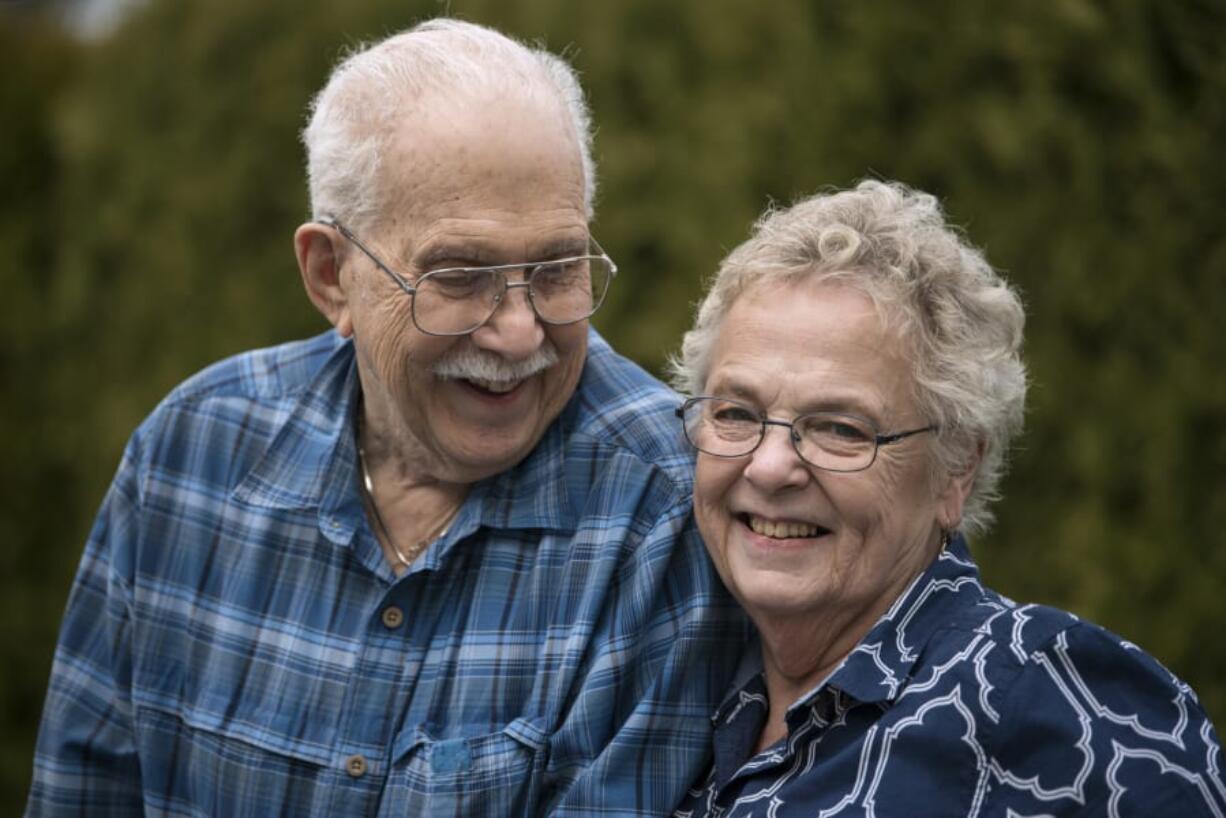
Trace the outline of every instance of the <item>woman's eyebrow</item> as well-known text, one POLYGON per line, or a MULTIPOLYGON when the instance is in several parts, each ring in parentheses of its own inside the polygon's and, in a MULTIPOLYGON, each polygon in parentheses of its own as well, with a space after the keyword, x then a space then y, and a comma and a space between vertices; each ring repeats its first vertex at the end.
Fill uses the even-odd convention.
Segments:
MULTIPOLYGON (((797 414, 811 414, 821 412, 856 415, 875 421, 879 420, 877 408, 862 398, 842 390, 837 391, 800 402, 797 414)), ((741 400, 748 403, 755 403, 759 395, 759 390, 752 381, 734 376, 725 376, 713 382, 711 393, 719 396, 741 400)))
POLYGON ((747 382, 738 378, 725 376, 712 382, 710 393, 718 396, 738 399, 752 403, 757 396, 757 391, 747 382))

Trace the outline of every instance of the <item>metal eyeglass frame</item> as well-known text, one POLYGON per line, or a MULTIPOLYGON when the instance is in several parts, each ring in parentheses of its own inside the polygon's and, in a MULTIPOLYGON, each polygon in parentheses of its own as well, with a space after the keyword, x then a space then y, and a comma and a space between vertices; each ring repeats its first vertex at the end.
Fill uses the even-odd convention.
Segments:
POLYGON ((696 450, 712 456, 730 459, 748 456, 758 449, 765 439, 767 426, 772 425, 788 429, 789 439, 798 457, 811 467, 834 473, 854 473, 868 469, 874 464, 881 446, 889 445, 918 434, 937 431, 939 427, 933 424, 920 428, 885 434, 877 433, 875 425, 866 418, 854 414, 838 412, 813 412, 798 416, 792 422, 768 418, 750 405, 740 401, 714 396, 695 396, 686 400, 674 410, 675 416, 682 421, 683 432, 686 439, 696 450), (797 421, 814 415, 853 419, 873 430, 874 449, 869 460, 865 465, 850 469, 837 469, 813 463, 800 452, 800 435, 794 426, 797 421), (719 400, 742 407, 756 415, 760 425, 757 442, 745 452, 733 455, 715 453, 702 448, 692 439, 685 418, 686 411, 692 406, 710 400, 719 400))
POLYGON ((441 268, 424 273, 418 280, 437 274, 464 272, 491 272, 499 274, 504 286, 502 292, 495 297, 493 307, 488 315, 473 327, 461 331, 447 332, 435 332, 422 327, 416 315, 416 295, 418 288, 388 266, 354 234, 338 220, 333 218, 316 219, 316 223, 336 230, 360 250, 405 293, 410 297, 412 322, 423 334, 445 337, 468 335, 483 326, 493 317, 506 294, 512 289, 521 288, 526 290, 529 303, 537 319, 546 325, 563 326, 579 322, 591 317, 601 306, 618 271, 618 267, 594 238, 589 235, 588 240, 591 247, 598 251, 598 255, 588 254, 544 261, 486 266, 441 268), (584 260, 602 260, 609 265, 609 278, 598 298, 594 298, 592 309, 586 315, 566 321, 553 321, 542 316, 537 308, 530 280, 535 268, 548 264, 557 264, 584 260), (506 275, 507 270, 525 269, 524 281, 520 282, 510 281, 506 275))

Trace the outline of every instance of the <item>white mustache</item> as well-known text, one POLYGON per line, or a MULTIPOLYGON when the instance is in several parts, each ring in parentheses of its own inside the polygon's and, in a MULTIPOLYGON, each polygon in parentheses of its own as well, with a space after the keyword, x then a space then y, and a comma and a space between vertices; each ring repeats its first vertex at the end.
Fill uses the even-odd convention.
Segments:
POLYGON ((439 378, 482 381, 511 382, 526 379, 556 364, 559 359, 556 349, 552 343, 547 342, 528 358, 515 361, 509 361, 494 353, 470 347, 463 347, 448 353, 432 365, 432 373, 439 378))

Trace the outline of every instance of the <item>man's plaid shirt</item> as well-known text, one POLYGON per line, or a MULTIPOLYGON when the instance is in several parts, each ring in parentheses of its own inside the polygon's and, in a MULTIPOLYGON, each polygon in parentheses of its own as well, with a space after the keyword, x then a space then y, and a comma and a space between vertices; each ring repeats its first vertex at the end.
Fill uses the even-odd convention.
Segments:
POLYGON ((667 814, 709 760, 709 719, 735 667, 746 626, 711 569, 690 516, 692 459, 672 414, 678 398, 591 333, 587 364, 577 392, 533 453, 518 467, 474 486, 452 528, 401 578, 393 576, 367 523, 358 494, 353 417, 359 394, 352 344, 332 333, 223 361, 177 388, 134 433, 87 544, 60 635, 38 745, 28 814, 246 816, 574 816, 667 814))

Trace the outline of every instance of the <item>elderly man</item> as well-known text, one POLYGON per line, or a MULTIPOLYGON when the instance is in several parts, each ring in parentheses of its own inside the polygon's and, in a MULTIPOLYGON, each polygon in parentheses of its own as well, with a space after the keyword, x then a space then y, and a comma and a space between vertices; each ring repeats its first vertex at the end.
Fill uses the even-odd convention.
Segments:
POLYGON ((614 352, 587 326, 617 269, 588 232, 594 183, 587 112, 574 74, 563 61, 477 26, 438 19, 348 57, 318 96, 306 134, 314 219, 297 230, 293 242, 307 293, 335 329, 319 337, 223 361, 178 387, 135 432, 91 535, 71 596, 50 682, 28 814, 283 815, 646 815, 667 813, 705 763, 708 721, 738 653, 741 618, 719 590, 689 521, 691 458, 672 423, 674 395, 614 352))

